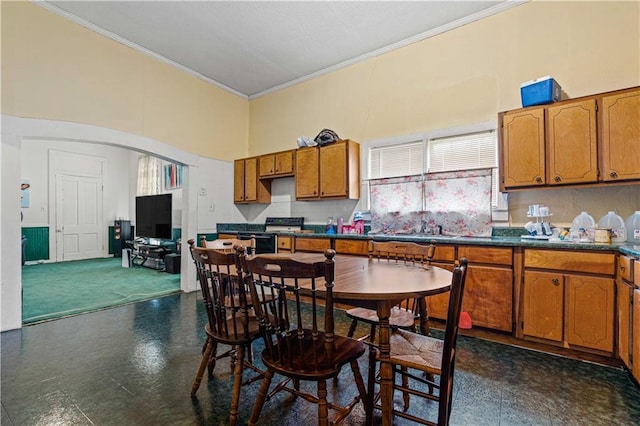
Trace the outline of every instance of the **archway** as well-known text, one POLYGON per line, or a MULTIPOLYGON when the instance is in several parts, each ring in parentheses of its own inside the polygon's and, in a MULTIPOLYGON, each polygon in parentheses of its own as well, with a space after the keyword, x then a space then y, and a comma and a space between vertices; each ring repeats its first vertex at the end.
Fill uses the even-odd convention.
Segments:
MULTIPOLYGON (((21 151, 22 141, 44 139, 108 145, 154 155, 165 160, 184 164, 184 178, 181 227, 183 235, 195 235, 197 231, 196 207, 198 166, 199 156, 182 151, 178 148, 149 138, 91 125, 38 119, 31 119, 2 115, 2 148, 0 152, 0 163, 2 167, 0 178, 0 186, 2 190, 2 212, 0 218, 0 277, 2 284, 2 295, 0 325, 0 332, 22 327, 21 296, 22 283, 21 274, 20 190, 21 170, 21 151), (6 212, 16 212, 11 215, 6 212)), ((182 256, 181 261, 181 273, 180 288, 186 292, 195 291, 197 284, 194 271, 189 267, 188 256, 182 256)))

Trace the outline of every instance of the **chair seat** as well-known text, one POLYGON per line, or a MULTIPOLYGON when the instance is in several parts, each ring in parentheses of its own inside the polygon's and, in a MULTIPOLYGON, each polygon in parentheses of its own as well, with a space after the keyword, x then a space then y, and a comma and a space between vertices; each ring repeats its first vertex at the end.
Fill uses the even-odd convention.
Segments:
POLYGON ((305 331, 304 341, 301 345, 296 334, 287 337, 285 341, 276 345, 274 353, 284 352, 282 361, 271 357, 269 352, 266 348, 262 354, 263 363, 269 368, 287 377, 303 379, 324 379, 335 377, 340 371, 341 366, 357 359, 364 354, 366 346, 357 340, 334 334, 334 352, 332 357, 327 353, 327 349, 324 343, 325 339, 325 333, 318 333, 318 340, 314 345, 310 329, 305 331), (289 361, 294 360, 292 365, 289 361))
MULTIPOLYGON (((389 320, 391 327, 409 328, 414 326, 416 317, 414 313, 405 309, 395 307, 391 309, 391 314, 389 320)), ((346 311, 346 315, 350 318, 365 322, 371 324, 379 324, 379 319, 375 310, 364 308, 353 308, 346 311)))
POLYGON ((421 370, 431 374, 437 375, 441 375, 442 354, 444 346, 444 341, 439 339, 403 330, 398 330, 391 335, 390 342, 391 347, 390 354, 391 362, 400 365, 421 370))

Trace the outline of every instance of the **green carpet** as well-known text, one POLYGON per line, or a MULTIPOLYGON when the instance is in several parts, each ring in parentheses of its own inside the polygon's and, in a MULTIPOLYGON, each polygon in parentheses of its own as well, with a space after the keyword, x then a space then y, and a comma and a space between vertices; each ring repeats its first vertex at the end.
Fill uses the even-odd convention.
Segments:
POLYGON ((107 258, 44 264, 27 265, 22 268, 23 302, 22 318, 24 324, 43 321, 143 300, 151 299, 180 291, 180 275, 166 273, 143 267, 122 268, 120 258, 107 258))

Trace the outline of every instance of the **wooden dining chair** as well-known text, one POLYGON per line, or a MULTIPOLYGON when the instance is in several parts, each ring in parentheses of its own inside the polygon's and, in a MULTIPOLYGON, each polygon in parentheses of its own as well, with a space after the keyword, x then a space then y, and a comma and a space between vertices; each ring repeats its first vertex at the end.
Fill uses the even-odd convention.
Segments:
POLYGON ((208 319, 205 326, 206 340, 198 370, 191 389, 191 397, 195 396, 204 374, 204 370, 208 368, 209 379, 213 376, 213 372, 217 360, 224 357, 230 357, 233 374, 233 385, 229 418, 230 424, 235 424, 238 416, 238 406, 241 386, 262 378, 263 371, 253 365, 251 358, 246 356, 250 351, 251 343, 260 336, 258 320, 251 310, 247 301, 249 296, 245 291, 245 285, 238 285, 241 279, 236 268, 236 253, 230 252, 226 253, 212 249, 194 247, 195 243, 192 238, 189 243, 192 256, 194 261, 208 319), (242 383, 242 379, 244 367, 254 370, 258 375, 242 383), (218 344, 228 344, 231 348, 222 354, 217 355, 218 344))
MULTIPOLYGON (((435 244, 423 245, 411 242, 383 241, 370 241, 369 260, 393 262, 417 265, 429 268, 436 250, 435 244)), ((426 316, 426 300, 422 297, 406 299, 392 308, 389 320, 391 328, 400 328, 416 332, 415 321, 421 315, 426 316)), ((347 310, 346 314, 351 320, 348 336, 353 338, 359 321, 370 325, 369 335, 362 336, 360 340, 368 338, 371 343, 375 342, 376 331, 379 321, 376 310, 358 307, 347 310)), ((427 334, 429 330, 421 330, 427 334)))
POLYGON ((366 402, 366 391, 357 360, 365 353, 365 345, 357 340, 334 334, 333 290, 335 271, 334 250, 326 250, 324 258, 308 262, 296 260, 293 255, 264 254, 253 256, 240 255, 240 267, 250 279, 249 285, 259 319, 260 327, 265 346, 262 355, 262 360, 267 369, 248 424, 256 425, 266 399, 273 376, 277 373, 291 380, 287 386, 284 382, 276 386, 276 390, 285 390, 310 402, 318 404, 318 425, 329 425, 329 409, 337 411, 330 423, 334 424, 345 418, 359 401, 366 402), (341 406, 327 399, 327 380, 336 377, 347 362, 351 368, 358 392, 348 404, 341 406), (260 298, 259 293, 268 293, 279 302, 275 311, 266 310, 256 301, 260 298), (316 382, 317 391, 315 395, 300 389, 300 381, 316 382), (302 293, 310 298, 310 304, 301 302, 302 293), (324 300, 324 309, 320 302, 320 292, 324 300))
MULTIPOLYGON (((393 389, 403 391, 404 411, 394 409, 393 414, 422 424, 444 426, 448 425, 451 412, 458 329, 467 270, 467 259, 463 257, 453 271, 447 317, 443 340, 399 329, 392 333, 390 340, 390 360, 393 370, 393 389), (411 395, 417 396, 438 402, 438 414, 437 421, 425 419, 423 409, 419 416, 408 413, 411 395), (396 384, 395 377, 397 373, 402 376, 401 384, 396 384), (435 376, 439 376, 439 381, 435 382, 435 376), (424 373, 416 375, 416 371, 424 373)), ((374 408, 381 408, 378 404, 380 395, 375 393, 375 384, 380 382, 376 370, 376 362, 379 361, 376 348, 372 347, 370 352, 368 386, 367 419, 372 419, 374 408)))

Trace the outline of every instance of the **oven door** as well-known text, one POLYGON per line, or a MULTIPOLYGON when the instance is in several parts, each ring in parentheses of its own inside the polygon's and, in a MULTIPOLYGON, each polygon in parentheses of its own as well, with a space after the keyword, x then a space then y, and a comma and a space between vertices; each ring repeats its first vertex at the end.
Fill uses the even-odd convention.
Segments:
POLYGON ((248 232, 237 232, 237 238, 241 240, 247 240, 252 238, 252 235, 255 239, 255 254, 268 253, 275 253, 277 245, 277 237, 275 233, 255 232, 254 233, 248 232))

